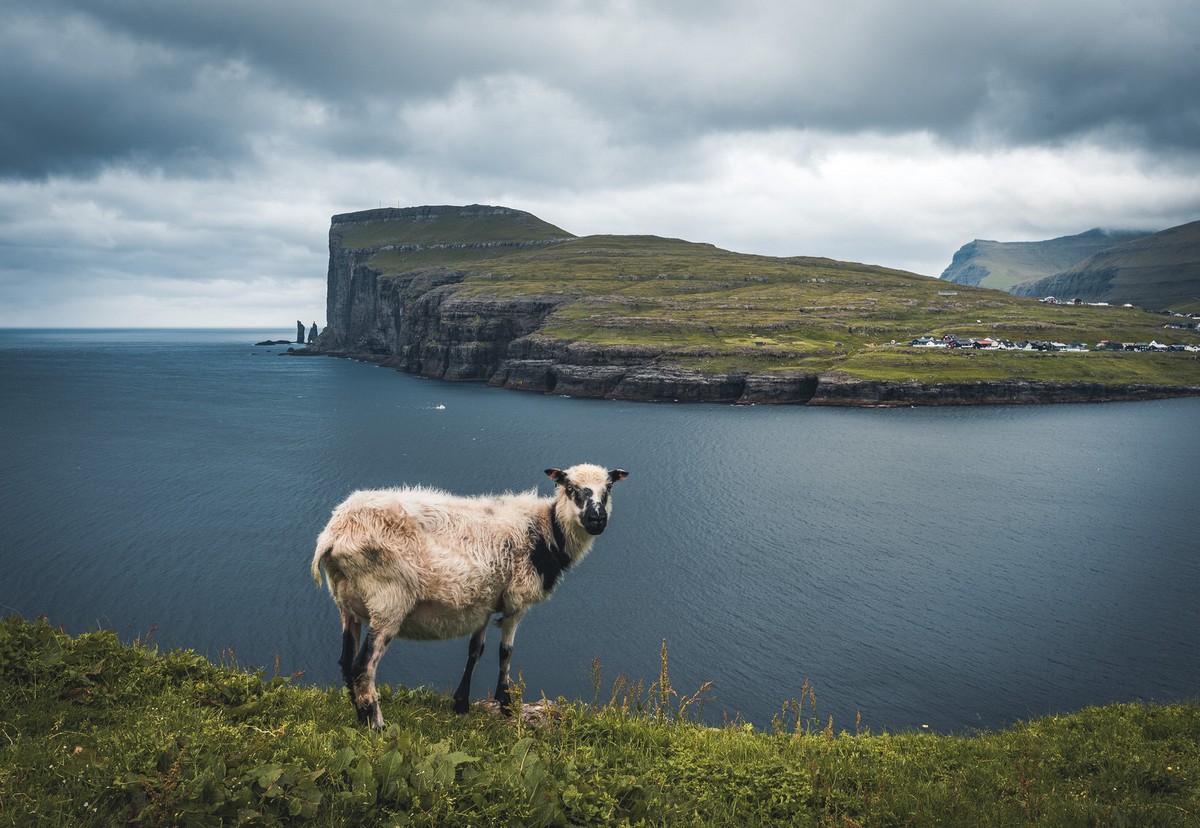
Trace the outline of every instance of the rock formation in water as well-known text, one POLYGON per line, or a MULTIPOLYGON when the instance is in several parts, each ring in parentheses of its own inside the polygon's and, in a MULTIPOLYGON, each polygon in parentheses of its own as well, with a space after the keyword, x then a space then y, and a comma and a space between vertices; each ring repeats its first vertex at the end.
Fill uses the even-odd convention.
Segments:
POLYGON ((302 322, 298 320, 297 323, 297 333, 296 344, 304 344, 305 340, 305 328, 302 322))
POLYGON ((318 336, 318 327, 316 322, 314 322, 311 327, 309 331, 307 340, 307 344, 314 344, 318 336))

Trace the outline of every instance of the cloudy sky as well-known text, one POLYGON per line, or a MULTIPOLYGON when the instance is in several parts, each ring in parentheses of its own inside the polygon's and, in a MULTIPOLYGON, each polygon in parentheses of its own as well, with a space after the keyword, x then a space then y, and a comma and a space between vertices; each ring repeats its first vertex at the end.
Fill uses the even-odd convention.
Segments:
POLYGON ((820 255, 940 275, 956 248, 972 239, 1037 240, 1103 227, 1157 230, 1200 218, 1200 18, 1193 0, 686 0, 438 0, 0 0, 0 326, 293 326, 296 319, 323 321, 329 216, 379 206, 486 203, 525 209, 573 233, 649 233, 771 255, 820 255))

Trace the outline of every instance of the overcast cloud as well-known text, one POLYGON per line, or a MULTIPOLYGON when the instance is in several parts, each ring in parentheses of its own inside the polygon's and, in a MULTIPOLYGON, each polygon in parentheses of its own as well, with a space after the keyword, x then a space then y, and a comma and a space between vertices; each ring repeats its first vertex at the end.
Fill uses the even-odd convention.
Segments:
POLYGON ((893 266, 936 277, 960 245, 976 237, 1010 241, 1050 238, 1096 227, 1157 230, 1200 218, 1200 19, 1193 0, 1014 0, 984 5, 966 0, 799 2, 795 0, 386 2, 382 0, 204 0, 0 0, 0 325, 248 325, 287 328, 297 318, 323 322, 329 216, 381 206, 487 203, 525 209, 573 233, 654 233, 771 255, 814 255, 893 266))

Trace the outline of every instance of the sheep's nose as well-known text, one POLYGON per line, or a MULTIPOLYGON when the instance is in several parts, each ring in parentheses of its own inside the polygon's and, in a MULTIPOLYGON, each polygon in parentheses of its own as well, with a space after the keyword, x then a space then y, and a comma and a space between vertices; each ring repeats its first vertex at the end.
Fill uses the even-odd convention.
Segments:
POLYGON ((582 523, 585 529, 590 533, 594 535, 600 534, 605 528, 607 521, 607 514, 603 508, 595 504, 589 504, 585 510, 582 517, 582 523))

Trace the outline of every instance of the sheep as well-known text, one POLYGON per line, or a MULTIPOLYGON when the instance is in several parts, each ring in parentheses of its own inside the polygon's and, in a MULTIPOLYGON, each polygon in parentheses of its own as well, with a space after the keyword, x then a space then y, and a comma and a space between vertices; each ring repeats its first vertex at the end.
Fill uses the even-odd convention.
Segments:
POLYGON ((335 508, 317 543, 310 570, 315 583, 322 586, 322 570, 342 621, 341 671, 360 722, 375 729, 384 727, 374 680, 378 664, 393 639, 440 640, 470 635, 466 668, 453 697, 455 712, 467 713, 473 669, 483 652, 488 625, 495 614, 501 633, 496 701, 507 715, 511 703, 509 670, 516 628, 530 607, 549 598, 565 571, 582 560, 609 521, 612 485, 628 476, 626 471, 582 463, 564 470, 553 468, 544 471, 555 483, 554 497, 539 497, 536 492, 465 497, 422 486, 356 491, 335 508))

